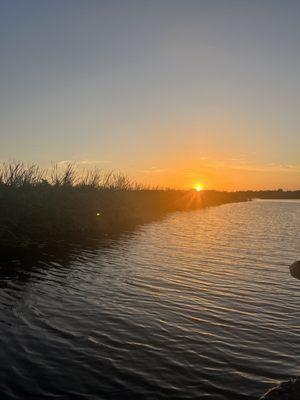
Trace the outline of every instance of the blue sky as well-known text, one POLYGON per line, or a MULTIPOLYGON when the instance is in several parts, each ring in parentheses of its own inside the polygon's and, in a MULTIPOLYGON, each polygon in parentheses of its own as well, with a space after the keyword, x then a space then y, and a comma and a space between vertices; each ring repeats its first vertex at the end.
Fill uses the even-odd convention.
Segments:
POLYGON ((82 165, 97 165, 107 169, 121 169, 142 181, 177 186, 188 186, 201 179, 207 187, 227 188, 266 187, 300 188, 300 124, 299 102, 300 92, 300 1, 162 0, 140 1, 46 0, 0 0, 0 114, 0 160, 15 159, 38 162, 47 167, 51 162, 76 161, 82 165))

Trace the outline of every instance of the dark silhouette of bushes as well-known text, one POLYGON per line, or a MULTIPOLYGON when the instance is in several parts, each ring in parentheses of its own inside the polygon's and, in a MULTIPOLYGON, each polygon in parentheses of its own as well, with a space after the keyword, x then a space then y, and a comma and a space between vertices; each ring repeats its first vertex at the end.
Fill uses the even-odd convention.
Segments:
POLYGON ((131 181, 128 177, 120 173, 109 172, 105 173, 99 170, 86 171, 83 175, 79 175, 73 165, 69 164, 62 170, 56 166, 50 171, 45 171, 35 164, 27 165, 20 161, 3 164, 0 168, 0 240, 1 246, 40 246, 53 242, 66 241, 95 236, 132 227, 138 224, 158 218, 169 212, 183 210, 188 210, 231 202, 248 200, 244 193, 234 193, 210 191, 197 192, 193 190, 189 191, 153 188, 148 188, 131 181))

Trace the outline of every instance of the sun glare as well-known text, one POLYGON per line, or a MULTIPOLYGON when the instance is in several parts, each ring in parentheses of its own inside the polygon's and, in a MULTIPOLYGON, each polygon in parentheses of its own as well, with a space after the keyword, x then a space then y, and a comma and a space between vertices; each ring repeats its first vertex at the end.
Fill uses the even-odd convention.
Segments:
POLYGON ((202 191, 203 190, 203 186, 198 184, 194 186, 194 189, 198 192, 202 191))

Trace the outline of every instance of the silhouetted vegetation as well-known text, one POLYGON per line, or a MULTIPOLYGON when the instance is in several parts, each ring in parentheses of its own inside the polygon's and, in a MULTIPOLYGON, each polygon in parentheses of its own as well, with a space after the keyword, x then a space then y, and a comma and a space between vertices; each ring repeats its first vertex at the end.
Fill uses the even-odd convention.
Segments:
POLYGON ((257 192, 234 192, 202 191, 202 192, 153 188, 149 188, 133 182, 127 177, 120 173, 104 173, 96 169, 79 175, 73 165, 69 164, 62 170, 56 166, 50 171, 44 171, 35 164, 27 165, 21 162, 3 163, 0 169, 0 241, 2 248, 13 246, 19 247, 38 246, 56 242, 67 242, 89 237, 100 237, 104 234, 123 230, 160 217, 167 213, 182 210, 189 210, 232 202, 245 201, 257 196, 257 192))
POLYGON ((261 199, 300 199, 300 190, 290 191, 284 191, 283 189, 280 189, 276 190, 266 190, 254 191, 250 191, 240 192, 243 193, 247 196, 252 199, 256 198, 261 199))

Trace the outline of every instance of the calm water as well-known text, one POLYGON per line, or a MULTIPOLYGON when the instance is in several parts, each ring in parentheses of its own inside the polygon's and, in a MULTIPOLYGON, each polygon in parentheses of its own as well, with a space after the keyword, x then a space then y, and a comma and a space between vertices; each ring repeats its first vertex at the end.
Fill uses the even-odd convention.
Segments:
POLYGON ((300 373, 300 282, 289 276, 288 266, 300 256, 300 201, 255 201, 250 203, 231 204, 199 211, 174 213, 162 221, 146 225, 115 239, 108 239, 84 250, 77 248, 61 254, 45 254, 39 258, 8 261, 2 260, 0 271, 0 399, 154 399, 196 399, 229 400, 255 399, 275 382, 300 373))

